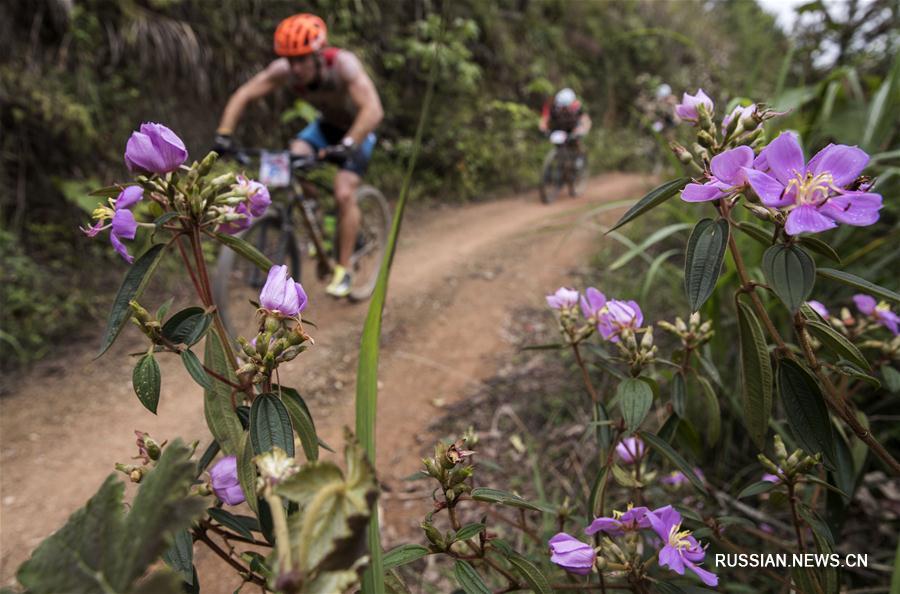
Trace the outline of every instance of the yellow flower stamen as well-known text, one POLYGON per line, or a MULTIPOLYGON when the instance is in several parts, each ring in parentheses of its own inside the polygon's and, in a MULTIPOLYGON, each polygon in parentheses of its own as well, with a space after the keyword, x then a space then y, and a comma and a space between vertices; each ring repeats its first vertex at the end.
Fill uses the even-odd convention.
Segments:
POLYGON ((824 172, 817 175, 808 172, 804 177, 798 174, 786 185, 785 194, 789 193, 793 190, 796 191, 795 201, 797 205, 808 205, 819 206, 827 201, 830 196, 838 192, 838 188, 834 185, 834 179, 831 173, 824 172))

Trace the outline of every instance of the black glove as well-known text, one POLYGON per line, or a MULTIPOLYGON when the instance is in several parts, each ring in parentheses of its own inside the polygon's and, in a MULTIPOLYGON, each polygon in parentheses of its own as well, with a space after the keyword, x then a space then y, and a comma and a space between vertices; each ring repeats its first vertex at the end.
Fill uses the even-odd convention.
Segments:
POLYGON ((356 150, 354 146, 350 145, 338 144, 340 145, 333 145, 322 149, 320 157, 324 160, 338 165, 342 165, 351 157, 353 152, 356 150))
POLYGON ((234 140, 230 134, 217 133, 214 139, 212 150, 218 153, 220 157, 229 155, 234 152, 234 140))

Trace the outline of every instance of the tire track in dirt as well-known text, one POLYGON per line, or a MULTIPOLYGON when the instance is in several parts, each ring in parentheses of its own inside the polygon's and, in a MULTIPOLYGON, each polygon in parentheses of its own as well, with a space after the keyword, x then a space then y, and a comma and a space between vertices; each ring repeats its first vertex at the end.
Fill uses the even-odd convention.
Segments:
MULTIPOLYGON (((592 179, 583 197, 561 200, 549 206, 540 204, 534 191, 508 199, 456 207, 413 210, 406 221, 394 265, 385 314, 380 367, 377 440, 379 477, 387 489, 382 504, 387 541, 410 534, 428 503, 402 497, 403 479, 418 469, 423 451, 435 437, 427 429, 443 403, 452 403, 495 370, 497 356, 513 348, 502 333, 507 316, 517 306, 540 303, 547 292, 566 282, 597 248, 598 218, 609 224, 616 212, 593 213, 602 203, 637 197, 651 185, 646 175, 610 174, 592 179)), ((0 583, 10 583, 16 568, 39 542, 57 528, 95 492, 116 461, 127 462, 135 452, 133 429, 148 431, 157 438, 200 439, 204 448, 208 439, 199 390, 174 356, 160 359, 163 381, 158 417, 143 409, 132 392, 130 352, 144 349, 137 331, 131 328, 103 359, 92 360, 93 344, 61 347, 65 358, 38 364, 17 382, 21 387, 0 400, 0 583)), ((309 329, 317 344, 285 368, 280 381, 298 388, 307 398, 323 439, 338 448, 344 426, 353 426, 356 352, 367 305, 330 301, 317 281, 303 278, 312 302, 306 314, 318 327, 309 329)), ((231 592, 239 582, 221 570, 221 562, 203 547, 196 547, 201 576, 215 574, 204 580, 204 592, 231 592)))

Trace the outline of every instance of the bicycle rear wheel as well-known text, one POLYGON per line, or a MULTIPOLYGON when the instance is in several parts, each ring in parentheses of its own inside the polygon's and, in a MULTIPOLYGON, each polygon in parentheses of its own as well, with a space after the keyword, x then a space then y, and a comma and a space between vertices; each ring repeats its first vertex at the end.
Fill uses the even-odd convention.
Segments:
POLYGON ((356 199, 361 214, 360 227, 351 260, 352 283, 349 298, 355 301, 367 300, 374 290, 386 247, 391 224, 391 216, 390 209, 386 200, 379 190, 371 186, 363 185, 357 190, 356 199))
POLYGON ((542 171, 540 186, 540 196, 541 200, 545 205, 555 201, 564 184, 562 161, 559 150, 554 148, 549 151, 544 160, 542 171))
MULTIPOLYGON (((251 340, 257 334, 256 307, 251 304, 259 301, 259 293, 267 278, 268 273, 224 245, 218 258, 213 289, 216 304, 227 329, 232 336, 241 335, 251 340)), ((275 213, 258 220, 239 236, 264 254, 276 265, 287 264, 295 281, 300 282, 301 261, 296 239, 289 220, 286 225, 282 213, 275 213)))

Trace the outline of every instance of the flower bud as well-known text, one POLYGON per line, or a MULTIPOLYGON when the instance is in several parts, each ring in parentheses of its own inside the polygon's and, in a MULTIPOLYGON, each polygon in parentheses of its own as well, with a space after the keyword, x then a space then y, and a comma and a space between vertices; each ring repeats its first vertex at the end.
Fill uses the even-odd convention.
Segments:
POLYGON ((217 153, 213 151, 210 151, 199 164, 196 169, 198 176, 206 176, 210 172, 218 157, 217 153))
POLYGON ((281 328, 281 321, 277 317, 273 316, 266 316, 264 327, 266 332, 271 335, 281 328))
POLYGON ((440 481, 442 478, 442 472, 435 463, 434 459, 430 458, 424 458, 423 463, 425 467, 428 474, 432 477, 440 481))
POLYGON ((781 476, 781 471, 777 465, 770 460, 763 454, 760 453, 757 457, 758 460, 770 473, 781 476))
POLYGON ((605 557, 598 555, 595 559, 595 565, 598 570, 602 571, 607 568, 608 563, 605 557))
POLYGON ((141 469, 136 468, 131 472, 129 476, 131 481, 135 483, 140 483, 142 479, 143 475, 141 469))
POLYGON ((463 482, 472 476, 474 470, 472 466, 457 466, 451 470, 448 479, 448 486, 453 487, 463 482))
POLYGON ((430 521, 425 521, 421 523, 421 525, 427 539, 430 543, 440 550, 444 550, 446 546, 443 535, 438 531, 430 521))
POLYGON ((715 145, 716 142, 714 137, 710 133, 705 130, 700 130, 697 135, 697 138, 700 145, 708 149, 712 149, 715 145))
POLYGON ((641 344, 641 350, 645 352, 649 352, 653 346, 653 334, 652 327, 649 327, 642 337, 641 344))
POLYGON ((775 434, 774 439, 774 448, 776 457, 779 461, 783 462, 787 457, 786 448, 780 435, 775 434))

